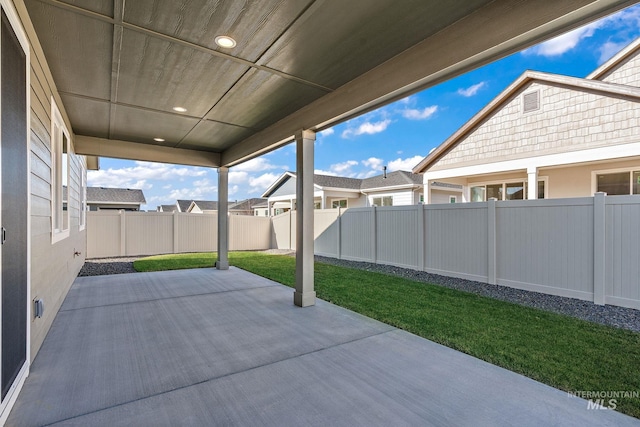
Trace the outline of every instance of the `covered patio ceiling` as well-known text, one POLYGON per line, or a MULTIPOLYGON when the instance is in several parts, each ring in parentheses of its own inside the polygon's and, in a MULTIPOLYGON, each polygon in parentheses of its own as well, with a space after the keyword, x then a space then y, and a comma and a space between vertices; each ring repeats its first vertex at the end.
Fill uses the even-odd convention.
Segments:
POLYGON ((565 0, 561 1, 483 0, 428 1, 424 0, 103 0, 24 0, 75 134, 75 150, 79 154, 217 167, 232 166, 292 141, 295 133, 303 129, 316 132, 398 99, 635 3, 629 0, 565 0), (231 36, 238 44, 232 48, 221 48, 214 43, 217 35, 231 36), (174 107, 184 107, 185 112, 175 112, 174 107))

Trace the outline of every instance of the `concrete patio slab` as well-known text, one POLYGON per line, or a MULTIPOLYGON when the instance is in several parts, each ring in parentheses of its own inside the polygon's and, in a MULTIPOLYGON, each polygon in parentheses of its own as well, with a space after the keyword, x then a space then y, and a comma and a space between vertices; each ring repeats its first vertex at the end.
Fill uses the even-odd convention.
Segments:
POLYGON ((231 267, 228 271, 210 269, 78 278, 31 368, 31 373, 7 423, 11 426, 60 425, 367 425, 580 425, 640 425, 640 421, 613 411, 587 410, 587 402, 532 380, 322 301, 313 307, 301 309, 292 305, 292 289, 231 267))

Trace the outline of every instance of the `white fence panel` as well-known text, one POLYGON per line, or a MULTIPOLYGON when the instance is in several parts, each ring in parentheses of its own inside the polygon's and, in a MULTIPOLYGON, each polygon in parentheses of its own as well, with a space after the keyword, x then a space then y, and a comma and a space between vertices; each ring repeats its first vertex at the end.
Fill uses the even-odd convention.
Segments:
POLYGON ((271 237, 270 232, 271 226, 269 217, 260 217, 241 215, 231 215, 229 218, 229 250, 260 250, 270 248, 270 241, 271 237))
POLYGON ((425 205, 425 252, 424 269, 429 272, 480 281, 488 281, 488 210, 487 203, 425 205))
POLYGON ((291 212, 289 211, 276 216, 271 219, 272 234, 271 243, 272 247, 280 249, 291 249, 291 228, 296 226, 292 223, 291 212))
POLYGON ((349 260, 375 262, 375 231, 374 224, 375 208, 352 208, 346 210, 341 217, 341 225, 340 248, 341 258, 349 260))
POLYGON ((340 209, 327 209, 323 210, 314 210, 314 253, 320 255, 331 257, 339 257, 338 242, 339 224, 338 219, 340 215, 340 209))
POLYGON ((606 214, 605 265, 606 303, 640 309, 640 204, 637 196, 608 196, 606 200, 606 214))
POLYGON ((125 217, 126 235, 125 256, 150 255, 168 253, 173 253, 173 215, 170 213, 126 212, 125 217))
POLYGON ((217 234, 218 230, 217 223, 218 214, 201 214, 177 213, 173 213, 175 222, 174 237, 175 241, 174 246, 174 253, 197 252, 217 251, 217 234))
POLYGON ((124 255, 124 243, 121 239, 121 214, 117 211, 102 211, 98 212, 88 212, 87 219, 87 256, 91 258, 106 257, 110 257, 124 255))
POLYGON ((557 200, 511 201, 497 202, 496 208, 497 238, 497 280, 499 284, 517 288, 588 300, 593 300, 593 260, 594 250, 593 229, 594 225, 593 210, 593 197, 557 200))
POLYGON ((384 207, 376 208, 376 262, 383 264, 394 265, 414 269, 418 269, 418 247, 419 243, 418 232, 418 220, 419 210, 422 209, 422 205, 414 205, 412 206, 384 207))

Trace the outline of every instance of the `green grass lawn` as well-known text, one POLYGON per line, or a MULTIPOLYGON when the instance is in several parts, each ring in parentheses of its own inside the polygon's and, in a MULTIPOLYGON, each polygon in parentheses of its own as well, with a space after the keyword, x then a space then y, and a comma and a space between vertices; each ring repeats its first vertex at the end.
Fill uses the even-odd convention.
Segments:
MULTIPOLYGON (((616 328, 600 325, 561 315, 437 286, 372 272, 315 263, 315 285, 317 297, 471 355, 563 390, 570 391, 640 391, 640 334, 616 328)), ((229 253, 230 264, 292 287, 295 281, 295 261, 293 257, 250 252, 229 253)), ((133 266, 139 271, 148 271, 213 266, 214 254, 199 253, 150 257, 136 261, 133 266)), ((635 398, 617 399, 617 410, 640 419, 640 399, 635 398)))

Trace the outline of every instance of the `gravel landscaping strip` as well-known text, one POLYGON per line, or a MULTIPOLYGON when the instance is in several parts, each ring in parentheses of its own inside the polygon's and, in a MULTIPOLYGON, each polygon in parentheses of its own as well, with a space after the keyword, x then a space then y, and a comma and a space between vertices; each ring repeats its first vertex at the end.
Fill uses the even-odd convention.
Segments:
MULTIPOLYGON (((567 315, 592 322, 640 332, 640 310, 608 305, 601 306, 588 301, 581 300, 516 289, 508 287, 491 285, 484 283, 432 274, 425 272, 392 266, 362 262, 342 260, 319 256, 314 256, 317 262, 375 272, 401 277, 420 282, 442 286, 513 303, 567 315)), ((87 260, 78 276, 88 276, 131 273, 136 273, 132 262, 141 257, 130 257, 126 258, 108 258, 87 260)), ((270 250, 266 253, 295 255, 294 251, 270 250)))

